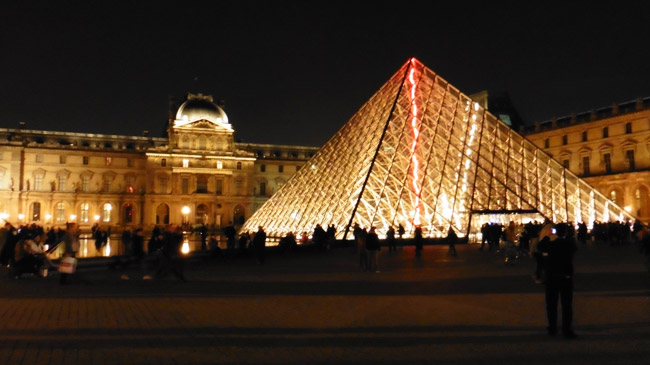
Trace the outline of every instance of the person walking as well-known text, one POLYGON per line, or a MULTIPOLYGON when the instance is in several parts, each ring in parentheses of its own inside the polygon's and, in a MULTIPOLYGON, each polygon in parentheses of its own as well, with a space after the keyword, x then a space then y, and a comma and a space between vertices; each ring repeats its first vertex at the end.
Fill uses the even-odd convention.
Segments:
MULTIPOLYGON (((64 258, 68 257, 75 258, 76 254, 79 250, 80 246, 78 238, 79 233, 77 224, 73 222, 66 223, 66 229, 65 233, 62 238, 62 242, 64 243, 64 249, 63 256, 64 258)), ((59 279, 59 283, 63 285, 67 284, 69 273, 60 272, 59 279)))
POLYGON ((538 244, 538 249, 541 254, 543 267, 545 275, 545 299, 548 324, 547 330, 549 335, 554 336, 557 332, 557 311, 558 299, 560 300, 562 308, 562 332, 565 338, 573 338, 577 337, 574 332, 572 327, 573 311, 573 293, 574 287, 573 278, 574 272, 573 259, 577 248, 574 240, 567 236, 568 232, 568 228, 566 224, 557 224, 555 228, 556 239, 552 240, 548 239, 543 241, 538 244))

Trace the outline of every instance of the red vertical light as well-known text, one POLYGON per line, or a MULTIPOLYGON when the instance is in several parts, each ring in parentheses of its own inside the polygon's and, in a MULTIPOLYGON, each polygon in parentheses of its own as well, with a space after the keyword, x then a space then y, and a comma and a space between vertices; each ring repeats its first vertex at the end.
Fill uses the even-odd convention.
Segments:
POLYGON ((418 109, 416 101, 416 86, 417 86, 415 78, 415 61, 414 57, 411 61, 411 68, 408 79, 410 84, 411 116, 411 124, 413 135, 413 142, 411 148, 412 181, 413 187, 415 194, 415 200, 413 218, 413 225, 420 225, 420 187, 418 182, 419 178, 418 174, 419 168, 419 162, 415 152, 417 145, 419 134, 419 130, 417 124, 418 109))

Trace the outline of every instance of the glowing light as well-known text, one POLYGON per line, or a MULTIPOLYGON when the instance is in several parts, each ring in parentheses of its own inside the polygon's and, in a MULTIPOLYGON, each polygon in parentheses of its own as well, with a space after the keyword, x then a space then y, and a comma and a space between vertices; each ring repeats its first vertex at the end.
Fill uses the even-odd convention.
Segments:
POLYGON ((25 215, 21 213, 22 214, 18 214, 18 219, 21 221, 24 219, 25 215))
POLYGON ((413 187, 415 194, 415 201, 412 221, 415 226, 420 225, 420 187, 418 183, 419 178, 418 174, 419 166, 419 162, 415 152, 417 145, 419 134, 419 130, 417 124, 418 109, 415 96, 417 86, 414 75, 415 73, 414 63, 415 59, 413 57, 412 64, 408 79, 411 85, 410 91, 411 107, 411 125, 413 133, 413 142, 411 148, 412 176, 413 180, 413 187))
POLYGON ((625 206, 624 209, 625 211, 630 212, 631 212, 632 209, 631 206, 625 206))
POLYGON ((76 219, 76 215, 75 214, 71 214, 69 217, 71 221, 74 221, 76 219))
POLYGON ((94 215, 94 217, 93 217, 95 221, 97 221, 101 218, 100 217, 99 215, 94 215))
POLYGON ((0 218, 6 221, 9 217, 9 214, 5 212, 1 213, 0 214, 0 218))
POLYGON ((104 257, 105 256, 107 257, 111 255, 111 251, 110 240, 109 238, 109 242, 106 243, 104 247, 105 247, 104 253, 104 257))
POLYGON ((181 251, 184 254, 188 254, 190 250, 189 246, 189 242, 188 241, 184 241, 182 246, 181 251))
POLYGON ((187 215, 190 213, 190 208, 187 206, 183 206, 181 210, 182 214, 187 215))

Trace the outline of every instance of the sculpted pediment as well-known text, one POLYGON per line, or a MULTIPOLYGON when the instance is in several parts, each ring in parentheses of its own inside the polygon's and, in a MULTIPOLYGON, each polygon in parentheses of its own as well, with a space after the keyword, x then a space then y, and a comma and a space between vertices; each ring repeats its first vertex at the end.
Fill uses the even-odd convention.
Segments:
POLYGON ((191 129, 195 129, 215 131, 231 131, 231 129, 222 125, 214 123, 206 119, 202 119, 197 121, 185 124, 180 127, 184 130, 191 129))

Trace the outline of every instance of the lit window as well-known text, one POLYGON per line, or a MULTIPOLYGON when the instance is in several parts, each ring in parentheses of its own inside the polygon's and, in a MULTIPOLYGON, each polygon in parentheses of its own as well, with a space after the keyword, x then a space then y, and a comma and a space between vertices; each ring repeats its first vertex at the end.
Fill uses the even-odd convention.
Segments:
POLYGON ((618 204, 617 201, 617 195, 615 190, 612 190, 610 193, 610 200, 616 204, 618 204))
POLYGON ((41 206, 40 202, 34 202, 32 208, 32 221, 40 221, 41 207, 41 206))
POLYGON ((223 169, 223 162, 221 161, 217 161, 217 169, 223 169))
POLYGON ((110 166, 112 163, 112 158, 110 157, 106 157, 105 160, 105 166, 110 166))
POLYGON ((189 159, 183 159, 182 162, 182 167, 184 168, 188 168, 189 166, 189 159))
POLYGON ((65 222, 65 208, 64 203, 60 202, 56 204, 56 219, 57 223, 61 223, 65 222))
POLYGON ((103 205, 102 214, 102 221, 105 222, 110 222, 111 220, 111 216, 112 206, 110 203, 106 203, 103 205))
POLYGON ((89 220, 89 204, 87 203, 82 203, 81 206, 80 217, 80 221, 83 222, 88 222, 89 220))

